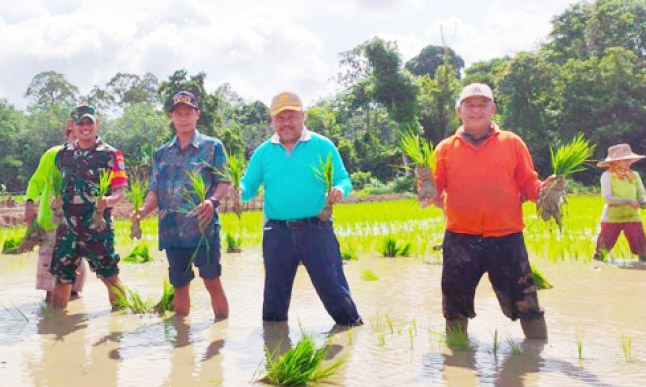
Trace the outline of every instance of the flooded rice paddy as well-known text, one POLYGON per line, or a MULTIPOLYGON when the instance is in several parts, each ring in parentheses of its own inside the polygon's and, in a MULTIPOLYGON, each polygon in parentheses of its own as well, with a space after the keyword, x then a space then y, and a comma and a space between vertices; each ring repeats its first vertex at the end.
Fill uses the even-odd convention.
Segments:
MULTIPOLYGON (((539 299, 545 310, 550 338, 548 342, 524 340, 519 324, 505 319, 485 275, 476 295, 477 316, 469 324, 469 348, 465 350, 450 349, 444 341, 440 283, 440 252, 428 248, 408 258, 380 258, 377 253, 365 253, 356 261, 349 261, 344 269, 365 325, 348 330, 339 329, 325 312, 303 268, 297 273, 288 324, 263 324, 261 318, 263 267, 259 246, 246 247, 242 254, 223 254, 223 284, 229 300, 230 316, 226 321, 214 323, 207 293, 199 279, 192 282, 192 315, 182 322, 171 315, 139 315, 110 311, 104 286, 91 274, 81 298, 70 302, 67 313, 56 313, 42 305, 43 293, 34 289, 37 254, 0 255, 0 386, 256 386, 265 369, 265 347, 286 349, 297 342, 303 333, 312 335, 319 344, 328 344, 330 358, 344 357, 345 363, 327 383, 339 386, 556 386, 616 386, 639 385, 646 379, 646 270, 630 270, 582 259, 553 260, 532 251, 532 259, 555 288, 539 292, 539 299), (376 282, 362 279, 366 269, 378 276, 376 282)), ((158 301, 167 272, 165 257, 153 247, 154 261, 146 264, 122 264, 121 277, 125 284, 151 300, 158 301)), ((419 219, 402 222, 402 228, 418 233, 421 227, 419 219)), ((340 237, 357 236, 348 225, 339 225, 340 237)), ((359 229, 385 234, 389 226, 381 224, 371 231, 366 223, 359 229)), ((435 245, 442 236, 432 235, 428 245, 435 245)), ((118 245, 123 256, 129 248, 125 242, 118 245)))

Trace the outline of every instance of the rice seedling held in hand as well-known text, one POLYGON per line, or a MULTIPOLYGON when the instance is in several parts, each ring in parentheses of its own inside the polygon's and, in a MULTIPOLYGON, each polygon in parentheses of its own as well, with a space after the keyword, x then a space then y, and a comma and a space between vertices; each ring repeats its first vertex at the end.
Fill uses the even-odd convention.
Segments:
POLYGON ((154 310, 158 313, 163 316, 166 311, 170 311, 174 310, 174 288, 166 278, 163 284, 163 291, 162 296, 159 302, 154 306, 154 310))
POLYGON ((131 227, 130 234, 131 239, 141 239, 142 233, 140 225, 139 210, 143 203, 145 198, 146 192, 146 182, 133 177, 130 181, 130 185, 126 193, 126 197, 131 201, 135 214, 135 219, 132 223, 131 227))
POLYGON ((334 165, 332 161, 332 155, 330 152, 326 160, 320 160, 318 166, 313 167, 314 172, 316 177, 325 184, 326 194, 327 200, 325 205, 318 215, 317 215, 319 219, 325 221, 329 220, 332 216, 332 204, 329 200, 329 196, 333 186, 334 172, 334 165))
POLYGON ((416 164, 415 173, 418 182, 417 187, 417 198, 422 207, 427 206, 436 199, 437 193, 434 184, 432 174, 436 164, 434 149, 432 143, 420 139, 419 135, 413 132, 413 129, 406 132, 403 131, 399 133, 399 144, 402 151, 416 164))
POLYGON ((240 235, 236 237, 232 234, 227 232, 226 235, 226 240, 227 250, 226 248, 227 253, 241 253, 241 248, 242 238, 240 235))
POLYGON ((208 252, 210 248, 206 232, 209 224, 203 224, 199 222, 198 213, 198 207, 206 200, 207 194, 207 185, 202 174, 199 170, 194 170, 189 172, 188 173, 188 178, 190 185, 190 190, 185 190, 185 200, 193 207, 188 211, 187 216, 195 216, 198 220, 198 225, 201 236, 196 248, 189 260, 189 264, 187 267, 187 272, 195 261, 201 245, 205 242, 207 251, 207 256, 209 256, 208 252))
MULTIPOLYGON (((221 171, 220 171, 225 180, 229 182, 233 190, 232 194, 239 196, 241 180, 245 170, 246 164, 243 156, 239 155, 227 154, 227 162, 221 171)), ((242 208, 239 200, 234 200, 234 212, 240 221, 241 218, 242 208)))
POLYGON ((327 354, 327 347, 317 347, 312 338, 308 335, 304 335, 294 347, 286 352, 275 361, 276 353, 269 353, 269 349, 265 346, 265 350, 268 364, 268 369, 267 373, 260 381, 271 384, 281 386, 303 386, 307 384, 325 379, 334 374, 345 362, 346 358, 340 358, 331 362, 329 365, 322 366, 327 354))
POLYGON ((22 241, 22 237, 7 237, 4 242, 3 244, 2 251, 3 254, 19 254, 21 253, 17 250, 22 241))
MULTIPOLYGON (((110 189, 111 183, 114 174, 110 171, 102 171, 99 177, 99 185, 98 190, 96 194, 96 199, 95 204, 97 204, 100 199, 107 195, 110 189)), ((98 231, 104 230, 106 226, 106 222, 104 216, 104 208, 99 208, 95 207, 94 213, 92 219, 92 224, 94 228, 98 231)))
POLYGON ((33 251, 34 247, 42 245, 47 239, 47 233, 34 218, 29 224, 27 228, 24 236, 16 248, 16 253, 22 253, 26 252, 33 251))
POLYGON ((553 174, 557 177, 541 189, 537 203, 537 214, 544 220, 554 219, 560 230, 562 227, 562 219, 561 206, 566 203, 565 177, 574 173, 585 169, 584 164, 592 157, 595 147, 590 141, 585 139, 582 134, 578 134, 571 142, 560 147, 555 151, 550 147, 551 159, 553 174))
POLYGON ((149 247, 147 241, 140 240, 135 246, 131 252, 124 258, 124 262, 139 263, 144 263, 152 261, 152 257, 149 251, 149 247))
POLYGON ((546 279, 542 272, 532 264, 530 264, 533 280, 537 290, 551 289, 553 286, 546 279))

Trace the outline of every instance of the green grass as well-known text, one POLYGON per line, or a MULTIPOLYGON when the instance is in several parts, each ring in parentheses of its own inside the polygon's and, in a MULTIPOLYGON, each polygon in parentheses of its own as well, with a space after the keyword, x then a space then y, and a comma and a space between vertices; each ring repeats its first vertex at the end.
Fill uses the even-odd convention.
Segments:
POLYGON ((500 348, 499 338, 498 334, 498 330, 496 329, 494 333, 492 347, 492 352, 494 356, 497 356, 498 353, 500 348))
POLYGON ((323 364, 327 354, 327 348, 317 346, 311 336, 304 334, 295 347, 286 352, 275 361, 277 353, 270 353, 266 346, 265 349, 268 365, 268 370, 266 375, 261 378, 261 381, 267 383, 279 386, 304 386, 327 378, 335 373, 345 362, 345 358, 340 358, 330 362, 326 365, 323 364))
POLYGON ((512 338, 508 338, 507 341, 507 342, 509 346, 511 355, 518 355, 522 354, 522 349, 519 344, 515 342, 512 338))

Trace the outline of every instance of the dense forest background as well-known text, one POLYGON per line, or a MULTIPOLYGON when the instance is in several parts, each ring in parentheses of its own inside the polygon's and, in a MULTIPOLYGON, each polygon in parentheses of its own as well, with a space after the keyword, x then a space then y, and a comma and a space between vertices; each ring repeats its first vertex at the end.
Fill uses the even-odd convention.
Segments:
MULTIPOLYGON (((604 159, 608 145, 629 142, 636 153, 646 154, 646 0, 599 0, 574 4, 552 20, 553 28, 545 42, 533 51, 474 63, 466 69, 461 56, 449 47, 429 45, 408 62, 403 63, 396 43, 374 38, 340 55, 338 77, 339 93, 317 102, 307 110, 306 126, 312 130, 330 137, 338 146, 357 189, 367 187, 377 190, 406 190, 411 188, 410 180, 400 166, 404 162, 396 143, 399 129, 413 129, 435 144, 452 133, 459 124, 454 103, 463 85, 473 82, 485 82, 494 89, 498 111, 495 119, 505 128, 519 133, 527 143, 541 178, 551 174, 550 148, 569 141, 576 133, 582 133, 597 146, 595 158, 604 159)), ((36 74, 24 92, 31 102, 25 111, 18 110, 6 99, 0 98, 0 181, 9 192, 23 192, 44 150, 62 142, 62 132, 72 107, 81 102, 93 103, 102 113, 99 134, 109 143, 123 150, 129 170, 146 170, 154 150, 173 135, 167 112, 169 97, 179 90, 190 90, 198 96, 202 113, 198 128, 201 132, 221 138, 230 153, 243 153, 248 158, 255 147, 271 134, 268 118, 268 107, 260 101, 246 102, 226 83, 210 94, 204 88, 206 73, 190 74, 181 68, 165 80, 159 80, 152 74, 117 73, 105 86, 95 86, 88 95, 83 95, 58 72, 48 71, 36 74)), ((596 185, 601 169, 593 168, 573 176, 582 185, 596 185)), ((634 166, 643 174, 646 170, 646 161, 634 166)))

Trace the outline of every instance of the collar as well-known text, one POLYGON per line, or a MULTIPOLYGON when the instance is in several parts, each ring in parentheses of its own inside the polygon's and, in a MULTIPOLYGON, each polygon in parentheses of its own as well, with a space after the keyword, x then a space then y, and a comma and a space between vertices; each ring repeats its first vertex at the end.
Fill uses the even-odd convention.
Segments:
MULTIPOLYGON (((196 128, 194 135, 191 140, 192 141, 189 141, 188 145, 190 145, 197 149, 199 146, 200 140, 202 135, 196 128)), ((179 147, 179 143, 176 134, 172 139, 169 144, 169 148, 175 146, 176 144, 178 148, 179 147)))
MULTIPOLYGON (((305 127, 303 127, 303 129, 301 133, 301 135, 298 142, 305 142, 310 140, 311 138, 311 132, 305 127)), ((278 135, 275 132, 270 139, 271 143, 278 144, 280 144, 280 140, 278 135)))
POLYGON ((501 131, 499 127, 496 123, 492 122, 490 131, 488 133, 484 138, 479 139, 479 141, 473 142, 471 138, 466 134, 462 124, 456 131, 456 136, 464 140, 469 144, 473 146, 480 146, 487 142, 491 138, 498 135, 501 131))

